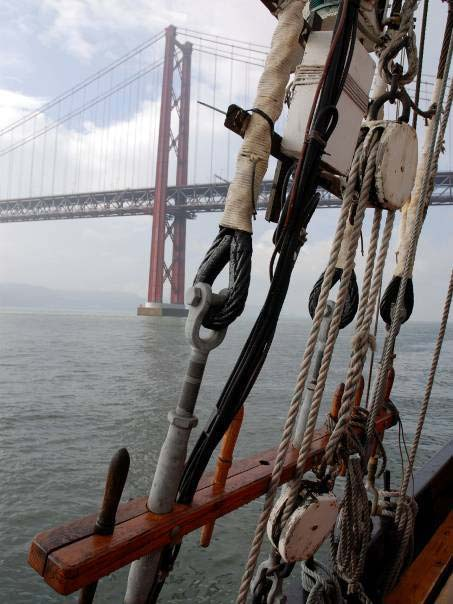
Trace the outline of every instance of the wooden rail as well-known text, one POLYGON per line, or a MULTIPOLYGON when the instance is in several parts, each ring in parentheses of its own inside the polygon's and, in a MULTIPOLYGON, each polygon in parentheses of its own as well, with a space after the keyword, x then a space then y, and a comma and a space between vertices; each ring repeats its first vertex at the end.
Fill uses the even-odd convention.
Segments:
MULTIPOLYGON (((271 449, 247 459, 233 463, 223 492, 219 493, 213 486, 213 474, 203 477, 191 505, 176 505, 171 513, 164 515, 154 515, 147 510, 145 497, 125 503, 118 508, 115 530, 112 536, 95 535, 93 531, 96 514, 38 534, 31 543, 28 562, 56 592, 67 595, 166 545, 179 542, 187 534, 247 504, 263 495, 267 491, 277 450, 271 449)), ((324 428, 316 432, 307 466, 311 468, 321 461, 328 438, 328 434, 324 428)), ((291 448, 285 461, 281 485, 293 478, 296 466, 298 450, 291 448)), ((395 424, 396 418, 391 410, 384 408, 377 417, 376 428, 380 434, 395 424)))

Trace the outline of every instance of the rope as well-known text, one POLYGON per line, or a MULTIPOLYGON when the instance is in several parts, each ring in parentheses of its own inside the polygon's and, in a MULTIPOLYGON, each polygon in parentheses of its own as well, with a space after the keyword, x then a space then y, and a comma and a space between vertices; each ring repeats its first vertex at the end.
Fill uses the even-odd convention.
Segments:
POLYGON ((327 567, 319 562, 313 559, 308 562, 301 562, 301 582, 302 588, 308 595, 304 604, 343 604, 344 601, 339 582, 334 572, 330 571, 327 567))
POLYGON ((347 593, 356 595, 362 603, 372 604, 366 595, 360 582, 362 577, 371 534, 370 511, 367 493, 363 481, 362 463, 359 453, 349 456, 347 478, 339 525, 339 540, 336 550, 336 572, 348 585, 347 593))
POLYGON ((428 408, 441 350, 447 326, 448 320, 453 294, 453 270, 451 274, 438 335, 436 342, 430 371, 425 389, 424 397, 421 406, 416 430, 412 446, 410 451, 408 463, 405 470, 400 489, 400 501, 399 499, 396 515, 396 524, 400 522, 404 500, 413 471, 414 464, 428 408))
POLYGON ((379 147, 377 133, 371 132, 370 136, 365 139, 364 148, 369 149, 369 153, 362 182, 362 186, 354 220, 354 227, 351 237, 348 259, 343 270, 343 277, 340 286, 319 374, 303 440, 299 453, 296 471, 296 480, 292 483, 286 507, 282 516, 282 525, 284 525, 297 504, 298 486, 297 482, 302 478, 311 447, 314 433, 332 356, 339 331, 343 307, 348 291, 349 280, 353 270, 358 241, 360 237, 361 229, 375 173, 377 152, 379 147))
MULTIPOLYGON (((258 522, 238 594, 237 604, 245 604, 265 533, 268 520, 271 513, 280 481, 285 459, 289 448, 302 397, 308 376, 338 259, 348 219, 353 203, 363 161, 362 152, 366 149, 371 148, 366 167, 361 192, 356 210, 353 228, 350 239, 348 260, 343 269, 343 275, 338 293, 322 363, 297 464, 296 477, 301 474, 309 453, 332 354, 342 318, 343 310, 348 293, 350 277, 353 271, 355 255, 370 191, 372 185, 378 146, 376 132, 371 132, 357 149, 354 157, 346 186, 342 208, 331 250, 330 256, 310 333, 288 413, 262 512, 258 522)), ((297 502, 298 487, 294 486, 290 491, 288 501, 282 517, 283 526, 297 502)))
POLYGON ((406 286, 410 277, 416 253, 419 238, 424 219, 424 213, 428 196, 433 170, 438 168, 434 163, 436 148, 436 140, 441 118, 443 104, 453 52, 453 36, 450 34, 450 39, 443 79, 440 89, 439 104, 433 118, 432 135, 424 166, 422 184, 416 208, 415 221, 413 225, 400 285, 388 334, 385 341, 382 360, 377 380, 375 386, 368 420, 367 437, 371 439, 374 428, 377 413, 382 400, 388 370, 393 357, 394 344, 401 325, 403 312, 406 286))
POLYGON ((376 261, 377 243, 381 218, 381 211, 376 209, 366 267, 361 301, 356 326, 356 331, 353 343, 353 351, 349 367, 337 423, 329 439, 326 449, 326 461, 330 464, 334 463, 335 454, 349 422, 355 393, 362 373, 371 339, 370 330, 382 283, 383 273, 387 256, 394 223, 395 211, 388 212, 378 256, 376 261), (374 269, 374 276, 371 284, 374 269))
POLYGON ((282 438, 278 450, 272 473, 270 484, 265 499, 262 512, 258 522, 241 583, 237 600, 237 604, 242 604, 246 602, 251 581, 266 530, 266 526, 273 506, 280 481, 285 459, 289 448, 303 393, 310 369, 311 364, 329 295, 331 282, 334 274, 343 236, 353 200, 360 173, 361 155, 363 147, 361 143, 356 152, 352 164, 346 188, 340 215, 331 249, 330 256, 311 329, 306 346, 303 359, 283 430, 282 438))
POLYGON ((408 64, 407 71, 398 78, 399 83, 402 85, 410 83, 416 75, 418 66, 418 62, 414 23, 414 14, 418 6, 419 0, 406 0, 400 14, 400 22, 398 32, 391 38, 390 42, 380 54, 379 65, 379 72, 383 80, 389 84, 393 83, 394 69, 393 59, 398 55, 401 50, 406 49, 408 64))

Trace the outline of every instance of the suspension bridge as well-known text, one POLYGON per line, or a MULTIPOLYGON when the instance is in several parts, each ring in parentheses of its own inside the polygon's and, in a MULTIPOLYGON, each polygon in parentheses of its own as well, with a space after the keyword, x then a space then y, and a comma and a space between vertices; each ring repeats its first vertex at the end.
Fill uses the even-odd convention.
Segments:
MULTIPOLYGON (((222 211, 234 165, 232 161, 241 139, 225 129, 218 113, 197 103, 199 99, 223 110, 233 102, 245 108, 251 107, 256 86, 268 49, 264 46, 171 26, 57 97, 30 111, 19 111, 0 131, 0 165, 4 176, 0 184, 0 223, 142 215, 153 215, 147 304, 139 308, 139 314, 184 314, 186 222, 201 213, 222 211), (164 286, 168 282, 171 304, 164 304, 164 286)), ((453 173, 445 171, 438 174, 431 204, 436 205, 453 205, 453 173)), ((272 184, 268 178, 263 184, 256 209, 264 209, 272 184)), ((339 199, 323 192, 319 208, 339 207, 339 199)), ((425 76, 422 89, 422 100, 428 104, 434 78, 425 76)), ((271 161, 269 177, 275 165, 271 161)))

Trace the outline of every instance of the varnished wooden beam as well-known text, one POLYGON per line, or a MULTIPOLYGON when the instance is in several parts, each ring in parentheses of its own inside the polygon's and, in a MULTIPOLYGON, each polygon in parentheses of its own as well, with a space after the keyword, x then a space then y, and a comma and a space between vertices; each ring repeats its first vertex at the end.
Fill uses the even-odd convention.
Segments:
MULTIPOLYGON (((147 511, 144 497, 119 506, 115 530, 112 536, 103 536, 92 534, 95 515, 75 521, 58 528, 38 534, 33 541, 29 554, 29 563, 56 592, 65 595, 69 594, 168 544, 179 542, 183 536, 247 504, 263 495, 268 488, 276 453, 274 449, 233 464, 222 494, 213 488, 213 474, 206 476, 201 482, 191 506, 176 505, 172 513, 158 516, 147 511)), ((308 469, 321 461, 328 436, 325 428, 316 432, 308 464, 308 469)), ((291 448, 285 462, 281 483, 286 483, 294 477, 298 451, 291 448)), ((377 420, 376 427, 379 432, 394 425, 395 417, 391 411, 383 410, 377 420)))

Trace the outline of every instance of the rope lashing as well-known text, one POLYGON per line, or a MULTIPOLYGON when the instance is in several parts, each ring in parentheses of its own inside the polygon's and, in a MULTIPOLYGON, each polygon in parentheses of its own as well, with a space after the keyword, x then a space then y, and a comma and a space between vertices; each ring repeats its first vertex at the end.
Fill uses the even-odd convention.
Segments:
POLYGON ((251 199, 250 191, 257 193, 267 170, 271 146, 271 133, 270 124, 274 124, 278 119, 283 108, 286 88, 299 46, 299 37, 304 26, 303 10, 307 0, 290 0, 278 6, 278 23, 273 36, 270 50, 258 86, 251 117, 244 135, 244 139, 238 155, 235 174, 228 191, 224 213, 220 221, 221 226, 251 233, 253 209, 257 199, 251 199))
POLYGON ((391 86, 394 75, 394 69, 393 59, 404 49, 406 49, 408 65, 406 71, 399 76, 398 80, 401 85, 410 83, 416 75, 418 66, 417 48, 415 39, 414 16, 416 10, 418 6, 419 0, 406 0, 401 10, 399 27, 396 33, 392 35, 390 41, 380 53, 379 62, 379 71, 382 78, 391 86))

